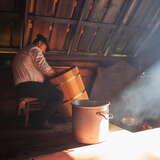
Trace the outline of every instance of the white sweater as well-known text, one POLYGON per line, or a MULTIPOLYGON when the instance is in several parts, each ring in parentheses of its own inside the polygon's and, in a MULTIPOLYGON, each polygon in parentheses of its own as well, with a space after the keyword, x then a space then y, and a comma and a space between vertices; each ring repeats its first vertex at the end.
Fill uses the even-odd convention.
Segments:
POLYGON ((13 70, 13 74, 15 85, 19 84, 20 83, 31 81, 39 82, 43 82, 44 80, 44 76, 47 75, 48 70, 52 69, 51 68, 48 63, 47 63, 45 58, 43 54, 41 49, 37 47, 30 47, 32 48, 27 48, 19 52, 15 57, 13 61, 12 70, 13 70))

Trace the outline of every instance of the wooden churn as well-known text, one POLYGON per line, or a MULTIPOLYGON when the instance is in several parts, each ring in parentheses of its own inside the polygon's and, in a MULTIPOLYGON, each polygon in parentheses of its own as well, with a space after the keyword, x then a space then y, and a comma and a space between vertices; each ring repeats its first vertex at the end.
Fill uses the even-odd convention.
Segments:
POLYGON ((68 69, 61 72, 54 77, 50 79, 50 82, 57 86, 63 93, 64 95, 63 103, 64 103, 63 107, 59 111, 67 117, 72 117, 72 101, 76 100, 87 99, 89 98, 87 93, 83 82, 79 71, 78 67, 72 67, 68 69))

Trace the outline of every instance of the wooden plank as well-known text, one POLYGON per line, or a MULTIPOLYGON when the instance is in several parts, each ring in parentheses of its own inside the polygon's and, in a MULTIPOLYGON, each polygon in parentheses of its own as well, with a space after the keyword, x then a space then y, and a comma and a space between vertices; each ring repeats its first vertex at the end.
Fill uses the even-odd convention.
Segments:
POLYGON ((122 40, 119 41, 119 44, 116 45, 118 45, 117 48, 122 48, 120 49, 124 52, 123 53, 131 54, 131 52, 127 51, 126 48, 127 47, 129 42, 132 40, 135 33, 140 32, 141 29, 139 28, 135 28, 135 30, 131 30, 127 29, 130 28, 131 25, 130 22, 136 11, 138 7, 142 1, 136 0, 134 0, 130 6, 130 7, 123 20, 123 24, 128 24, 128 27, 122 36, 122 40))
POLYGON ((11 39, 10 46, 13 47, 20 47, 21 45, 21 41, 22 37, 20 37, 20 34, 23 32, 20 32, 21 30, 22 25, 21 27, 21 21, 16 21, 15 23, 14 21, 11 27, 11 39))
POLYGON ((36 0, 26 0, 28 1, 28 5, 26 2, 26 8, 27 6, 26 11, 29 13, 34 13, 36 6, 36 0))
MULTIPOLYGON (((92 49, 91 50, 91 52, 96 52, 100 54, 102 53, 102 48, 104 44, 104 41, 107 39, 105 38, 108 34, 109 29, 110 31, 109 24, 108 27, 103 28, 103 26, 98 26, 98 22, 97 24, 97 27, 95 31, 94 32, 94 36, 90 42, 90 44, 88 48, 92 49)), ((107 11, 108 13, 108 9, 110 5, 111 1, 107 0, 104 0, 100 1, 95 1, 93 8, 89 17, 89 20, 93 22, 93 21, 100 22, 102 19, 103 21, 103 19, 105 15, 107 11)), ((113 27, 115 27, 111 25, 113 24, 110 24, 110 28, 111 26, 113 27)))
POLYGON ((133 0, 131 3, 131 4, 128 10, 125 15, 124 19, 123 20, 123 24, 129 24, 130 21, 134 15, 137 9, 141 2, 142 1, 137 0, 133 0))
POLYGON ((76 44, 78 39, 79 33, 81 29, 81 22, 85 15, 87 10, 88 10, 88 6, 90 2, 90 0, 86 0, 88 1, 84 1, 86 2, 84 3, 80 18, 78 22, 76 30, 72 40, 71 41, 67 54, 68 56, 73 50, 73 48, 76 48, 76 44))
POLYGON ((68 49, 73 35, 74 34, 75 26, 76 25, 70 25, 66 31, 67 32, 67 36, 65 37, 65 41, 63 47, 64 50, 67 55, 67 53, 68 49))
POLYGON ((104 46, 106 41, 109 39, 110 31, 110 26, 109 28, 105 27, 107 28, 101 28, 103 27, 99 28, 98 33, 97 31, 96 37, 90 48, 91 48, 90 51, 91 53, 94 52, 99 54, 100 55, 104 54, 103 53, 104 46))
MULTIPOLYGON (((76 56, 74 55, 72 56, 66 56, 66 51, 58 50, 52 50, 54 51, 50 51, 45 54, 46 57, 51 56, 51 57, 53 56, 57 57, 62 57, 63 60, 64 59, 68 60, 68 58, 74 59, 76 57, 80 60, 80 58, 85 61, 88 59, 89 60, 98 61, 105 60, 103 61, 109 60, 118 61, 118 59, 122 59, 127 60, 129 58, 133 58, 135 57, 130 57, 126 55, 119 55, 114 54, 110 56, 103 56, 101 55, 97 56, 97 53, 79 52, 75 52, 76 56), (91 58, 92 56, 93 58, 93 59, 91 58), (61 53, 61 56, 60 55, 61 53), (87 56, 84 56, 85 55, 87 56)), ((0 56, 1 58, 3 57, 8 59, 12 59, 14 56, 19 50, 19 48, 8 48, 2 47, 4 48, 0 48, 0 54, 1 52, 0 56)), ((61 59, 61 58, 57 58, 60 59, 61 59)))
POLYGON ((4 46, 2 47, 6 46, 4 47, 9 47, 10 43, 11 32, 10 29, 10 24, 8 24, 8 22, 3 23, 5 22, 3 22, 0 26, 0 36, 1 34, 0 39, 0 46, 4 46))
POLYGON ((70 26, 68 25, 59 24, 55 24, 54 23, 53 28, 50 40, 50 45, 51 49, 64 50, 64 45, 67 35, 68 34, 70 30, 70 26))
MULTIPOLYGON (((3 57, 4 58, 11 58, 20 50, 17 48, 5 48, 1 47, 0 50, 0 54, 1 52, 0 57, 1 58, 3 57)), ((1 59, 1 60, 2 60, 3 59, 1 59)))
MULTIPOLYGON (((65 41, 65 39, 68 39, 68 36, 66 35, 70 34, 69 40, 72 41, 71 40, 72 35, 73 33, 73 29, 74 29, 71 25, 72 29, 72 31, 69 26, 65 25, 63 30, 63 28, 62 25, 56 24, 52 26, 52 34, 50 40, 51 38, 51 48, 54 49, 54 44, 58 43, 59 45, 59 42, 56 42, 56 37, 55 35, 58 34, 57 36, 59 37, 63 37, 61 41, 62 41, 59 46, 55 45, 57 46, 56 49, 60 48, 61 49, 63 48, 65 41), (60 31, 57 31, 58 26, 60 26, 60 31), (61 36, 58 36, 59 35, 61 36)), ((40 20, 38 21, 51 22, 62 23, 66 24, 67 23, 71 23, 76 24, 76 20, 72 20, 61 18, 56 18, 40 16, 33 16, 29 15, 29 18, 36 19, 40 20)), ((117 26, 116 25, 103 23, 97 23, 86 21, 81 21, 82 25, 85 25, 90 26, 95 28, 98 27, 103 28, 101 27, 106 27, 109 31, 110 33, 110 28, 113 27, 113 28, 117 26), (109 26, 109 30, 108 28, 109 26)), ((93 41, 89 41, 90 44, 88 48, 93 45, 94 47, 94 40, 99 42, 96 37, 98 33, 95 33, 94 31, 94 39, 91 40, 93 41)), ((81 31, 77 38, 77 44, 78 44, 83 32, 82 29, 81 31)), ((133 30, 138 28, 134 26, 129 28, 129 29, 133 30)), ((99 49, 97 53, 101 53, 102 51, 103 50, 99 51, 99 49)), ((128 27, 124 25, 123 27, 126 28, 128 28, 128 27)), ((68 49, 68 47, 64 47, 64 49, 68 49)), ((69 41, 68 42, 67 46, 68 44, 69 46, 69 41)), ((106 41, 106 40, 107 39, 103 40, 106 41)), ((100 34, 99 37, 101 36, 100 34)), ((103 45, 103 42, 102 43, 103 45)))
POLYGON ((25 27, 26 13, 27 12, 26 9, 27 0, 25 2, 24 0, 19 3, 18 4, 20 9, 19 10, 20 15, 21 19, 22 20, 19 20, 20 25, 19 34, 19 48, 22 49, 23 48, 24 38, 25 27))
POLYGON ((59 18, 72 18, 72 16, 76 6, 77 6, 77 1, 75 0, 65 1, 63 0, 59 0, 58 9, 57 7, 56 17, 59 18))
POLYGON ((119 11, 124 1, 125 0, 112 0, 109 8, 108 9, 108 10, 105 16, 104 17, 103 22, 110 23, 114 23, 118 13, 119 13, 119 11))
POLYGON ((149 7, 147 12, 145 12, 145 16, 143 17, 144 19, 141 23, 142 26, 146 26, 150 25, 153 18, 157 11, 158 9, 159 11, 160 6, 159 8, 160 4, 160 1, 151 1, 153 2, 149 4, 148 3, 149 7))
MULTIPOLYGON (((89 43, 87 49, 88 52, 98 52, 96 53, 101 54, 101 49, 103 46, 104 42, 106 38, 103 37, 107 36, 107 34, 108 28, 105 28, 105 32, 104 33, 104 29, 101 25, 101 28, 98 27, 98 24, 93 31, 92 35, 90 36, 91 38, 92 39, 88 41, 89 43)), ((105 14, 107 9, 108 9, 108 4, 109 6, 110 2, 109 0, 102 0, 98 1, 96 0, 92 9, 89 17, 88 20, 94 22, 101 22, 102 18, 103 20, 104 14, 105 14)), ((85 43, 83 44, 88 44, 83 41, 83 40, 81 41, 85 43)), ((89 34, 85 35, 86 36, 89 34)))
POLYGON ((49 13, 50 10, 52 6, 52 4, 50 0, 44 0, 46 1, 40 0, 36 0, 36 5, 34 13, 39 15, 43 15, 48 16, 50 14, 52 14, 52 12, 49 13))
POLYGON ((133 39, 132 38, 131 34, 134 34, 137 30, 132 31, 127 29, 124 29, 124 27, 120 35, 120 38, 117 38, 117 39, 115 43, 115 52, 117 53, 130 54, 130 52, 126 52, 126 50, 125 49, 129 39, 133 39))
MULTIPOLYGON (((140 24, 138 25, 142 26, 143 22, 145 18, 145 17, 148 18, 145 15, 146 13, 147 15, 148 10, 150 10, 151 5, 152 7, 152 2, 150 1, 142 1, 135 14, 133 18, 131 19, 130 24, 131 25, 136 25, 140 24)), ((149 30, 142 30, 142 33, 141 30, 140 30, 138 31, 133 34, 132 35, 132 39, 130 39, 129 43, 128 41, 128 46, 126 47, 126 51, 130 51, 133 55, 134 54, 136 50, 136 45, 139 43, 137 43, 141 37, 146 35, 144 34, 148 34, 149 30)))
POLYGON ((65 55, 61 56, 53 54, 50 54, 53 52, 51 52, 45 55, 48 61, 63 61, 61 60, 70 61, 81 61, 83 62, 88 61, 93 63, 94 62, 116 62, 120 60, 126 60, 129 58, 127 57, 119 57, 105 56, 106 57, 102 56, 85 56, 75 55, 69 56, 65 55))
MULTIPOLYGON (((151 41, 153 44, 154 42, 153 41, 153 37, 154 37, 156 33, 157 35, 159 34, 155 32, 159 31, 160 27, 160 23, 158 20, 157 22, 153 28, 149 33, 146 38, 142 41, 141 46, 138 48, 137 49, 135 55, 136 56, 146 50, 145 49, 145 48, 150 46, 151 41)), ((152 48, 156 50, 157 49, 159 48, 152 48)), ((156 58, 155 59, 156 61, 156 58)))
POLYGON ((8 12, 4 11, 6 12, 0 12, 0 18, 1 24, 0 28, 1 38, 0 38, 1 40, 0 45, 6 47, 19 47, 20 45, 20 32, 19 32, 21 29, 21 17, 19 13, 15 12, 8 12), (5 20, 4 18, 5 16, 5 20))
MULTIPOLYGON (((128 38, 125 48, 124 52, 129 53, 131 55, 135 54, 134 53, 134 47, 133 49, 136 39, 136 35, 139 35, 141 31, 140 27, 139 29, 138 29, 134 31, 129 31, 129 32, 128 38), (129 37, 133 37, 131 38, 129 38, 129 37)), ((133 15, 130 19, 129 22, 129 27, 133 25, 136 25, 135 20, 139 14, 137 14, 143 7, 141 6, 145 5, 145 2, 143 1, 139 1, 137 4, 137 6, 133 15)), ((144 30, 146 30, 145 27, 144 30)), ((143 29, 142 30, 143 32, 143 29)))
POLYGON ((52 59, 52 61, 47 59, 50 65, 56 68, 56 69, 58 68, 62 69, 60 68, 70 68, 74 66, 76 66, 82 69, 88 69, 93 70, 97 68, 98 64, 98 62, 94 62, 84 61, 86 62, 76 60, 74 61, 70 60, 72 61, 63 60, 59 61, 61 60, 53 61, 52 59))
MULTIPOLYGON (((116 37, 118 37, 115 42, 115 51, 121 53, 126 53, 125 50, 124 50, 128 42, 128 40, 132 39, 132 38, 131 34, 137 31, 138 28, 135 28, 135 30, 131 30, 127 29, 130 27, 126 28, 122 27, 122 31, 121 29, 120 34, 120 35, 116 37)), ((129 24, 130 20, 135 12, 137 7, 139 3, 138 2, 140 1, 136 0, 133 0, 128 9, 122 21, 122 24, 126 25, 129 24)))
MULTIPOLYGON (((128 8, 129 5, 131 4, 130 1, 120 1, 122 2, 119 1, 118 5, 119 4, 117 9, 115 10, 117 14, 118 11, 119 15, 116 17, 115 18, 115 14, 114 12, 114 16, 111 16, 113 20, 113 17, 116 24, 117 24, 115 28, 110 31, 111 32, 110 37, 106 42, 104 46, 104 55, 110 54, 114 52, 113 47, 114 49, 114 38, 115 38, 118 31, 118 30, 121 31, 122 26, 123 28, 123 23, 122 23, 124 16, 125 18, 125 13, 127 12, 128 8)), ((107 14, 109 13, 108 11, 107 14)))
POLYGON ((158 21, 160 14, 160 9, 158 9, 155 13, 155 14, 149 25, 149 28, 151 29, 144 30, 143 33, 144 36, 140 39, 138 41, 138 37, 141 35, 136 34, 135 36, 135 40, 137 38, 136 42, 137 41, 142 45, 138 47, 134 46, 134 52, 135 56, 136 55, 138 52, 137 49, 140 48, 142 48, 143 44, 147 39, 147 38, 151 37, 154 31, 157 30, 158 25, 158 21), (136 54, 135 55, 135 52, 137 52, 136 54))
MULTIPOLYGON (((50 39, 50 45, 52 49, 64 50, 63 49, 64 45, 68 32, 69 34, 70 28, 70 24, 60 25, 62 24, 53 24, 53 28, 52 33, 50 39)), ((77 4, 75 0, 69 1, 64 1, 60 0, 58 6, 57 12, 56 13, 56 17, 61 18, 61 17, 64 18, 72 18, 73 13, 75 8, 77 4), (62 11, 63 9, 63 13, 62 11)))
POLYGON ((124 5, 122 7, 120 12, 120 16, 117 17, 117 21, 116 23, 120 24, 118 28, 117 26, 117 31, 116 29, 114 34, 113 35, 113 39, 112 37, 110 44, 111 42, 111 48, 115 48, 114 49, 112 52, 118 53, 120 54, 124 54, 123 51, 123 47, 120 45, 124 45, 122 44, 124 43, 127 36, 127 30, 128 32, 127 27, 125 30, 124 26, 129 22, 127 20, 129 16, 129 12, 131 12, 131 10, 129 9, 133 8, 132 6, 134 1, 130 2, 131 1, 125 1, 124 5), (117 48, 118 43, 119 45, 117 48), (120 42, 122 43, 119 43, 120 42))
MULTIPOLYGON (((65 24, 70 24, 74 25, 77 24, 78 20, 66 18, 58 18, 42 16, 36 15, 28 14, 28 19, 33 20, 38 20, 42 22, 54 23, 65 24)), ((118 26, 115 24, 106 23, 102 22, 94 22, 83 20, 81 22, 82 26, 87 26, 95 28, 99 27, 100 28, 104 27, 109 28, 114 28, 118 26)), ((146 25, 146 27, 142 27, 134 25, 130 25, 130 26, 125 25, 122 27, 126 28, 125 27, 131 30, 137 29, 138 28, 142 29, 144 28, 144 29, 148 27, 146 25)))
POLYGON ((69 19, 65 18, 58 18, 47 16, 48 17, 44 16, 36 15, 28 14, 28 18, 33 20, 37 20, 45 22, 55 23, 66 24, 76 24, 77 22, 77 20, 73 20, 68 18, 69 19))
POLYGON ((31 31, 32 26, 32 22, 30 19, 26 19, 28 18, 28 12, 33 12, 34 10, 33 11, 34 8, 33 7, 35 0, 32 1, 33 3, 32 2, 31 4, 31 0, 26 0, 25 2, 24 17, 24 22, 22 26, 23 26, 23 34, 22 45, 23 47, 27 45, 29 43, 31 31), (32 8, 30 7, 32 4, 32 8))
POLYGON ((23 46, 24 46, 28 45, 31 41, 32 37, 31 37, 33 25, 33 21, 30 19, 29 19, 25 21, 25 28, 24 33, 23 46))
MULTIPOLYGON (((149 26, 147 25, 151 24, 152 19, 154 16, 154 15, 158 16, 156 15, 158 10, 159 13, 159 5, 160 5, 159 1, 154 1, 156 2, 152 3, 152 6, 150 6, 149 10, 145 16, 145 17, 141 25, 144 26, 149 26)), ((135 51, 134 49, 135 53, 139 47, 141 47, 142 44, 145 39, 147 39, 147 38, 150 34, 151 31, 152 33, 152 29, 147 31, 150 31, 148 32, 146 31, 145 33, 145 31, 143 32, 142 33, 138 40, 137 42, 136 40, 135 46, 135 51)), ((157 20, 158 23, 159 19, 159 17, 157 20)), ((151 27, 154 28, 154 27, 155 26, 151 27)))
POLYGON ((150 7, 151 5, 152 7, 152 1, 150 0, 142 0, 142 1, 139 6, 137 10, 132 18, 130 22, 130 24, 135 25, 141 25, 141 24, 143 21, 145 17, 145 15, 148 11, 150 7))
POLYGON ((49 23, 44 23, 37 20, 35 22, 34 20, 32 31, 32 41, 38 33, 40 33, 44 35, 45 37, 49 38, 49 34, 50 30, 49 29, 51 24, 49 23))
POLYGON ((0 3, 0 10, 3 11, 14 11, 15 9, 15 1, 5 0, 1 0, 0 3))
MULTIPOLYGON (((88 0, 89 2, 88 3, 88 7, 86 7, 86 11, 84 13, 82 20, 87 21, 90 15, 95 2, 95 0, 88 0)), ((84 8, 82 6, 81 13, 81 15, 84 8)), ((83 5, 84 7, 85 2, 85 0, 83 5)), ((80 16, 79 15, 79 17, 80 17, 80 16)))
POLYGON ((85 0, 77 0, 77 4, 74 11, 73 16, 74 19, 76 19, 80 17, 81 10, 83 6, 85 0))
POLYGON ((124 36, 127 36, 127 32, 128 30, 123 28, 122 26, 118 28, 116 32, 113 36, 113 38, 111 44, 113 50, 111 50, 115 53, 124 54, 122 46, 125 41, 126 37, 124 36))
POLYGON ((109 0, 95 0, 95 2, 90 14, 88 18, 89 21, 96 22, 100 22, 102 19, 105 13, 108 6, 108 4, 109 0))
POLYGON ((82 34, 77 47, 77 51, 82 51, 89 52, 90 50, 89 49, 91 42, 92 44, 92 39, 93 39, 96 33, 96 28, 86 27, 84 27, 83 30, 83 34, 82 34))

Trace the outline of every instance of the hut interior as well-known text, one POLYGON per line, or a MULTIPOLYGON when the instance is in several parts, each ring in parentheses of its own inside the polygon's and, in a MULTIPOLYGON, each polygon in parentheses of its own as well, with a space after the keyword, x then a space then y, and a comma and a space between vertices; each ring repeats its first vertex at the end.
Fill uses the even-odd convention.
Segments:
MULTIPOLYGON (((16 95, 12 72, 12 60, 19 50, 30 44, 36 35, 39 33, 43 34, 49 42, 50 49, 45 55, 47 62, 60 73, 65 70, 74 66, 78 67, 84 86, 90 100, 101 100, 106 102, 110 102, 110 111, 114 117, 110 120, 113 124, 131 132, 145 131, 149 129, 158 128, 160 125, 159 89, 160 85, 159 71, 160 45, 160 0, 44 0, 0 0, 0 86, 1 90, 0 95, 0 155, 4 159, 25 159, 40 155, 83 145, 74 141, 71 133, 72 123, 72 117, 68 118, 64 113, 61 113, 61 119, 54 119, 52 130, 37 130, 23 127, 24 116, 19 119, 17 115, 18 102, 16 95)), ((62 159, 64 153, 56 154, 54 159, 62 159)), ((65 156, 66 160, 75 159, 65 156)))

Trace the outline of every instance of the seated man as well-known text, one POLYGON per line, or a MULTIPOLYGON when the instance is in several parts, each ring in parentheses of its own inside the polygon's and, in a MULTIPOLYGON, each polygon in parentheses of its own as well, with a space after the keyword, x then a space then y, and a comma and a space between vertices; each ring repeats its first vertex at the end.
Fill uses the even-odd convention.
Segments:
POLYGON ((54 75, 55 71, 54 70, 47 62, 44 56, 46 50, 50 49, 49 48, 48 42, 46 38, 40 34, 38 34, 35 39, 32 43, 32 45, 28 46, 16 54, 15 58, 14 58, 12 67, 14 80, 18 97, 18 98, 29 97, 37 98, 41 101, 42 110, 39 114, 40 119, 38 121, 40 122, 35 126, 43 127, 47 126, 45 125, 48 125, 47 121, 50 115, 55 112, 59 103, 62 102, 63 98, 63 93, 59 90, 52 84, 51 84, 45 80, 45 77, 49 77, 54 75))

